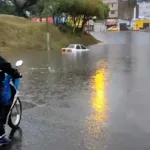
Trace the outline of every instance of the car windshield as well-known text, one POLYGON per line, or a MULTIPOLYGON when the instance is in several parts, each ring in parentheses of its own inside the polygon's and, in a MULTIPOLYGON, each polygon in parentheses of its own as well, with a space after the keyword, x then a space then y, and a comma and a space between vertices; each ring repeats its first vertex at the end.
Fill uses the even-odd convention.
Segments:
POLYGON ((71 44, 67 47, 70 48, 74 48, 76 46, 73 44, 71 44))

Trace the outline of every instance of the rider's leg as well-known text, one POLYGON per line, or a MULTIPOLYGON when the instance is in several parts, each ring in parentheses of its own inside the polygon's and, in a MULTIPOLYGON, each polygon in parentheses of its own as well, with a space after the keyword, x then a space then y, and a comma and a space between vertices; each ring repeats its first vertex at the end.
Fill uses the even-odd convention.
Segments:
POLYGON ((10 143, 12 141, 10 139, 6 138, 5 133, 4 122, 4 118, 5 114, 4 105, 0 104, 0 146, 5 145, 10 143))
POLYGON ((10 110, 14 97, 16 93, 16 91, 12 85, 10 85, 11 89, 11 96, 12 94, 11 99, 9 104, 4 106, 5 113, 4 116, 4 124, 6 124, 8 114, 10 110))
POLYGON ((5 136, 4 122, 5 113, 4 110, 4 105, 2 104, 0 104, 0 137, 1 139, 4 135, 5 136))
POLYGON ((5 105, 4 108, 5 112, 4 113, 3 123, 6 124, 8 114, 10 110, 11 105, 5 105))

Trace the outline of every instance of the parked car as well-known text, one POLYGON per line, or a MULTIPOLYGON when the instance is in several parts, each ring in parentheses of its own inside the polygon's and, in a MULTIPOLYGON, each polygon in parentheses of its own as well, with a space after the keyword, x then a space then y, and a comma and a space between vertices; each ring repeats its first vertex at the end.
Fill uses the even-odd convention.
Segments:
POLYGON ((120 30, 119 27, 115 26, 113 26, 107 29, 109 31, 119 31, 120 30))
POLYGON ((64 48, 61 49, 61 52, 68 52, 81 51, 86 51, 90 50, 83 45, 79 44, 70 44, 68 47, 64 48))

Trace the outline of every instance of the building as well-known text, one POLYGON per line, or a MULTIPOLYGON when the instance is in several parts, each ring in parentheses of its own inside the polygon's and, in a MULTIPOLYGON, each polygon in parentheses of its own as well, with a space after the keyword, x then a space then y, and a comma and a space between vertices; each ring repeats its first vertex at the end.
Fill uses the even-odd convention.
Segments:
POLYGON ((137 12, 138 7, 136 0, 103 0, 104 3, 108 4, 109 8, 110 8, 109 17, 109 18, 105 20, 105 24, 107 27, 108 28, 112 26, 120 26, 120 25, 125 27, 126 25, 131 27, 133 18, 137 18, 138 12, 137 14, 138 10, 137 12))
POLYGON ((117 19, 118 17, 118 0, 103 0, 104 3, 108 4, 108 5, 110 9, 109 15, 109 19, 117 19))
POLYGON ((139 10, 139 14, 138 18, 144 19, 142 18, 149 18, 150 20, 150 0, 148 1, 140 1, 142 0, 138 1, 139 10))
POLYGON ((109 19, 124 19, 128 20, 133 18, 134 14, 134 7, 136 6, 129 6, 129 4, 128 0, 103 0, 104 3, 108 4, 108 5, 110 9, 109 15, 109 19))

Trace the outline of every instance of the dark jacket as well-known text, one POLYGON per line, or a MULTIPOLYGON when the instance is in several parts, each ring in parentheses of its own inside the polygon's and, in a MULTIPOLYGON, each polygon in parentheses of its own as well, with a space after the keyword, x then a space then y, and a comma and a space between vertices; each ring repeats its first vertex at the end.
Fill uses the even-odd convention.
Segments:
POLYGON ((20 75, 18 71, 16 69, 12 68, 11 64, 5 60, 1 55, 0 57, 0 82, 4 80, 5 74, 6 73, 12 76, 12 78, 16 78, 20 77, 20 75))

